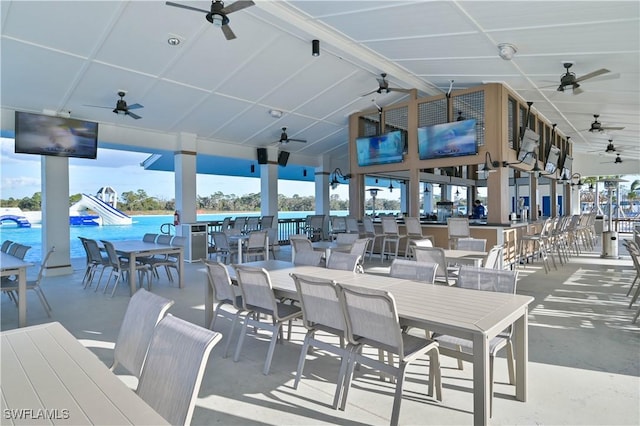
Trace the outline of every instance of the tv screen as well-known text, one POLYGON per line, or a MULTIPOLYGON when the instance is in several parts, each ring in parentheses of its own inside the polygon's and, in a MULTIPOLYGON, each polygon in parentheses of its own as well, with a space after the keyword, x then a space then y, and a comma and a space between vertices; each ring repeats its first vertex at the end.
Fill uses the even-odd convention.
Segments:
POLYGON ((564 160, 562 174, 568 178, 570 178, 572 174, 572 157, 568 155, 566 155, 564 160))
POLYGON ((554 173, 557 169, 558 162, 561 152, 559 148, 555 146, 551 146, 547 158, 545 166, 545 173, 554 173))
POLYGON ((97 154, 98 123, 74 119, 15 111, 15 153, 19 153, 95 159, 97 154))
POLYGON ((423 160, 459 156, 473 155, 477 154, 476 129, 476 119, 458 121, 417 128, 418 142, 418 148, 419 158, 423 160))
POLYGON ((366 166, 378 164, 397 163, 403 161, 403 154, 405 143, 402 131, 398 130, 377 136, 363 137, 356 139, 357 158, 359 166, 366 166))
POLYGON ((534 163, 534 156, 531 154, 527 155, 527 153, 534 153, 537 149, 539 142, 539 136, 533 130, 526 128, 520 144, 520 148, 518 152, 518 161, 531 165, 534 163))

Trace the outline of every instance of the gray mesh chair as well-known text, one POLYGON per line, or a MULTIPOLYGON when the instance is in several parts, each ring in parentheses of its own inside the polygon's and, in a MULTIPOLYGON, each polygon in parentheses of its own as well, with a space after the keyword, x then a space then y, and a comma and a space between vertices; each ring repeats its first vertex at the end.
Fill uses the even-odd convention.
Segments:
POLYGON ((414 253, 415 247, 433 247, 433 241, 430 236, 429 238, 419 239, 409 239, 408 242, 408 250, 407 257, 411 258, 415 258, 415 254, 414 253))
POLYGON ((501 259, 503 255, 503 247, 499 245, 495 245, 497 246, 492 247, 487 254, 484 259, 483 264, 484 267, 490 269, 501 269, 501 259))
POLYGON ((394 259, 391 264, 389 274, 391 277, 400 278, 424 282, 431 284, 435 283, 436 273, 439 265, 436 263, 429 263, 403 259, 394 259))
POLYGON ((437 263, 438 267, 436 275, 436 281, 449 285, 453 285, 456 283, 456 279, 449 276, 449 272, 444 249, 437 247, 414 247, 416 261, 430 264, 437 263))
POLYGON ((246 312, 243 307, 242 296, 237 294, 235 290, 236 286, 233 286, 226 266, 222 263, 205 260, 204 263, 207 268, 208 280, 209 284, 213 290, 214 298, 217 302, 209 329, 214 330, 216 321, 219 316, 230 319, 232 322, 230 330, 227 337, 223 357, 226 359, 236 325, 242 316, 246 312), (231 311, 224 308, 229 307, 231 311))
POLYGON ((459 238, 457 241, 457 250, 463 250, 484 252, 486 251, 486 239, 470 238, 459 238))
MULTIPOLYGON (((460 288, 516 294, 517 271, 480 268, 462 265, 459 272, 458 283, 460 288)), ((490 409, 492 409, 493 389, 493 369, 495 356, 500 349, 507 347, 507 359, 509 374, 509 384, 515 384, 515 364, 511 337, 513 328, 510 326, 492 339, 489 343, 490 360, 489 365, 490 392, 491 398, 490 409)), ((444 355, 453 357, 458 359, 458 366, 462 370, 462 360, 473 362, 473 341, 465 339, 446 335, 437 335, 433 337, 440 345, 440 352, 444 355)))
POLYGON ((395 217, 382 217, 381 220, 382 221, 383 239, 381 251, 381 263, 384 259, 384 255, 390 256, 392 254, 391 247, 395 247, 393 252, 394 258, 398 258, 398 252, 401 239, 406 237, 406 235, 399 232, 399 228, 395 217))
POLYGON ((360 273, 364 273, 364 261, 369 243, 371 238, 361 238, 354 241, 349 252, 351 254, 360 255, 360 258, 356 267, 356 272, 360 273))
POLYGON ((226 233, 222 232, 214 232, 212 236, 214 243, 214 252, 216 256, 216 261, 221 259, 227 264, 233 261, 233 256, 237 256, 237 248, 233 248, 230 244, 226 233))
MULTIPOLYGON (((174 269, 178 275, 180 274, 178 258, 174 255, 166 255, 162 258, 156 258, 150 263, 148 263, 154 275, 158 277, 157 268, 163 267, 168 278, 170 283, 174 282, 173 276, 170 269, 174 269)), ((186 237, 180 236, 174 236, 171 240, 171 245, 174 246, 184 247, 186 243, 186 237)), ((149 282, 149 286, 151 286, 151 282, 149 282)))
POLYGON ((244 261, 248 261, 251 259, 257 260, 258 257, 262 257, 262 261, 268 259, 268 252, 267 239, 268 235, 266 230, 264 231, 253 231, 249 233, 249 238, 247 242, 246 248, 243 253, 244 261))
POLYGON ((297 266, 320 266, 322 262, 323 253, 319 251, 303 251, 296 254, 293 263, 297 266))
POLYGON ((375 246, 376 239, 384 237, 384 234, 378 233, 375 228, 372 218, 366 215, 363 219, 363 225, 366 237, 370 238, 371 243, 368 249, 369 259, 371 259, 375 246))
POLYGON ((142 371, 136 393, 172 425, 181 425, 190 424, 192 417, 196 400, 210 353, 213 347, 218 343, 222 335, 175 317, 169 314, 157 324, 150 343, 147 356, 142 371))
MULTIPOLYGON (((42 290, 41 285, 44 271, 49 260, 55 249, 53 246, 47 253, 41 264, 36 280, 26 280, 26 289, 34 291, 38 297, 48 317, 51 317, 51 307, 42 290)), ((1 291, 7 293, 12 300, 17 304, 18 280, 7 280, 2 280, 1 287, 1 291)))
MULTIPOLYGON (((104 246, 108 256, 109 262, 103 269, 103 272, 107 267, 111 268, 110 274, 105 285, 103 292, 106 293, 108 289, 111 278, 115 276, 114 286, 111 295, 113 297, 117 289, 121 277, 127 274, 129 269, 128 262, 123 262, 117 254, 115 248, 111 242, 103 240, 101 240, 104 246)), ((138 263, 134 266, 139 275, 140 285, 142 286, 144 277, 146 277, 148 287, 151 287, 150 276, 150 266, 146 264, 138 263)), ((95 292, 97 291, 99 286, 96 286, 95 292)))
POLYGON ((289 322, 288 338, 290 338, 291 328, 291 321, 302 316, 302 312, 300 307, 281 302, 275 297, 268 272, 262 269, 239 265, 234 265, 236 270, 237 282, 242 293, 243 307, 248 313, 245 319, 242 331, 235 352, 234 361, 238 361, 249 325, 257 329, 265 329, 271 331, 272 335, 263 370, 264 375, 268 375, 275 348, 275 345, 284 322, 289 322), (252 317, 253 313, 272 316, 272 322, 260 322, 260 315, 252 317))
POLYGON ((113 364, 109 368, 113 371, 119 365, 137 378, 139 378, 151 339, 157 324, 164 316, 166 312, 174 303, 173 301, 149 292, 140 288, 131 298, 128 305, 115 343, 113 364))
POLYGON ((246 232, 250 232, 259 230, 260 226, 260 217, 258 216, 251 216, 247 218, 246 225, 246 232))
POLYGON ((417 240, 423 240, 427 238, 433 238, 423 234, 422 226, 419 217, 405 217, 404 220, 406 229, 407 237, 406 241, 405 250, 405 257, 411 257, 412 253, 410 250, 410 242, 417 240))
POLYGON ((429 353, 429 382, 428 393, 431 397, 435 386, 437 400, 441 401, 441 381, 438 346, 437 342, 402 333, 397 312, 395 301, 391 293, 379 290, 360 287, 342 286, 341 302, 347 325, 347 337, 349 344, 359 347, 352 350, 346 373, 340 405, 340 410, 345 408, 349 389, 356 363, 364 365, 396 377, 396 388, 390 425, 398 424, 405 372, 408 365, 424 355, 429 353), (397 355, 399 359, 397 367, 393 362, 386 363, 381 360, 371 358, 359 352, 363 344, 397 355))
POLYGON ((0 251, 4 252, 2 253, 7 253, 9 248, 13 242, 12 240, 4 240, 0 248, 0 251))
POLYGON ((466 218, 447 218, 447 225, 449 245, 449 249, 457 249, 457 243, 458 239, 463 238, 467 238, 471 237, 470 233, 469 220, 466 218))
POLYGON ((336 251, 332 251, 331 255, 329 257, 326 262, 326 267, 329 269, 343 270, 356 272, 358 264, 359 264, 360 256, 359 254, 353 254, 336 251))
POLYGON ((304 367, 307 353, 310 347, 318 348, 341 357, 341 362, 333 404, 334 409, 338 408, 339 399, 346 369, 350 354, 351 347, 345 347, 344 343, 346 330, 346 324, 343 311, 340 304, 340 290, 335 281, 295 274, 291 274, 296 286, 299 301, 302 307, 303 323, 307 330, 300 355, 294 385, 294 390, 298 387, 304 367), (328 333, 339 338, 339 344, 327 343, 326 338, 320 339, 315 338, 316 332, 328 333))
POLYGON ((345 233, 347 232, 343 233, 336 234, 335 238, 335 242, 338 244, 353 244, 359 237, 359 235, 354 233, 345 233))
POLYGON ((292 250, 292 262, 295 263, 295 259, 298 253, 314 251, 311 240, 306 237, 299 234, 291 235, 289 238, 292 250))

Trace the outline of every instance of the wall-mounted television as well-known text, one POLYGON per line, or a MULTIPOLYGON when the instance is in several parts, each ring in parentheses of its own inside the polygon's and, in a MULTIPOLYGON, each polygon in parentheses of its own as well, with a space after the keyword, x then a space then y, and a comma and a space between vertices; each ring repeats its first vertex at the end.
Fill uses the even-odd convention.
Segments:
POLYGON ((469 119, 455 122, 446 123, 417 128, 419 159, 424 160, 450 157, 461 156, 474 155, 478 153, 476 137, 476 119, 469 119))
POLYGON ((15 111, 15 153, 19 153, 95 159, 97 155, 98 123, 69 118, 15 111))
POLYGON ((403 131, 399 130, 376 136, 362 137, 356 139, 357 160, 359 166, 366 166, 378 164, 399 163, 403 161, 403 154, 405 146, 405 139, 403 131))
POLYGON ((572 175, 572 157, 568 155, 565 155, 565 157, 562 168, 562 176, 566 176, 567 179, 570 179, 572 175))
POLYGON ((532 154, 526 155, 529 153, 535 153, 538 147, 539 141, 539 135, 530 129, 525 129, 525 130, 520 143, 520 148, 518 152, 518 161, 531 165, 534 163, 534 155, 532 154))
POLYGON ((560 156, 561 150, 557 147, 552 145, 549 150, 545 166, 545 173, 554 173, 557 169, 558 163, 560 156))

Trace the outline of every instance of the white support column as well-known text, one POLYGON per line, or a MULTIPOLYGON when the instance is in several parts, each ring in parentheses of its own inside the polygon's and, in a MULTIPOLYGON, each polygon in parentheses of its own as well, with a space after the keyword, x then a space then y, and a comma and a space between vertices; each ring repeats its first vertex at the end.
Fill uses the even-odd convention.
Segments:
POLYGON ((329 184, 330 164, 328 156, 322 156, 320 166, 315 169, 315 193, 316 205, 315 210, 316 214, 322 214, 327 216, 330 214, 329 193, 330 186, 329 184))
POLYGON ((55 246, 56 250, 50 259, 47 268, 44 272, 46 276, 55 276, 72 274, 73 270, 70 260, 70 237, 69 214, 69 159, 64 157, 42 156, 41 161, 42 222, 42 260, 51 247, 55 246))
POLYGON ((261 199, 261 214, 264 216, 274 215, 274 226, 277 226, 278 216, 278 164, 274 162, 270 162, 267 164, 260 165, 260 181, 262 198, 261 199))
MULTIPOLYGON (((178 137, 178 144, 179 150, 175 153, 174 160, 175 197, 176 209, 179 213, 181 223, 191 223, 196 222, 196 212, 197 208, 196 201, 197 197, 196 186, 196 134, 182 133, 178 137)), ((179 225, 176 229, 176 235, 182 235, 181 228, 179 225)))

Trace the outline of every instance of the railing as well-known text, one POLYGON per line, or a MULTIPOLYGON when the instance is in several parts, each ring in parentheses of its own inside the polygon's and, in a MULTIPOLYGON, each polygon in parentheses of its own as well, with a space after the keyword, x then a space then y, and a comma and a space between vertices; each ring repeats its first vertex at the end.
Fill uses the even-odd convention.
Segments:
MULTIPOLYGON (((306 218, 298 218, 296 219, 278 219, 278 241, 279 245, 289 245, 289 235, 296 234, 305 233, 305 228, 306 218)), ((219 232, 222 230, 222 221, 207 221, 208 229, 208 233, 219 232)), ((230 224, 233 225, 233 220, 230 224)))
POLYGON ((621 233, 633 233, 636 226, 640 225, 640 218, 635 217, 633 218, 612 218, 614 230, 621 233))

